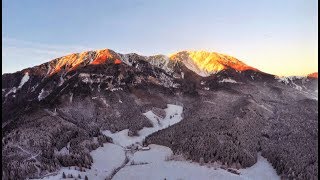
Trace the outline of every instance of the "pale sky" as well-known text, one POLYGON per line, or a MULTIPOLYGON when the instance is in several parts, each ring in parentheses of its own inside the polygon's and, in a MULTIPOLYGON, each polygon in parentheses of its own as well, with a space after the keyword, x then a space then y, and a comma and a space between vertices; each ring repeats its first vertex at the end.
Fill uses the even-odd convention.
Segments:
POLYGON ((303 75, 318 71, 318 34, 318 4, 317 0, 189 0, 163 0, 159 1, 141 0, 94 0, 90 1, 84 0, 34 0, 22 1, 12 0, 2 0, 2 69, 3 73, 13 72, 49 61, 54 58, 81 51, 108 48, 120 53, 129 53, 133 52, 144 55, 167 54, 183 50, 204 50, 222 53, 238 58, 247 64, 268 73, 279 75, 303 75))

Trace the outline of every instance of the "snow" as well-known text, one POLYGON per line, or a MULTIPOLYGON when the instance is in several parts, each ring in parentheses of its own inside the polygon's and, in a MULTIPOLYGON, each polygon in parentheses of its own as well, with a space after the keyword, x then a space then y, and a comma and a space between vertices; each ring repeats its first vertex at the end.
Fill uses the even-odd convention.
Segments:
POLYGON ((120 87, 116 88, 112 88, 112 89, 107 88, 106 90, 110 90, 112 92, 120 90, 124 90, 120 87))
POLYGON ((150 56, 146 57, 146 61, 147 61, 154 66, 160 68, 164 70, 168 73, 172 73, 173 72, 172 68, 168 67, 169 61, 170 63, 170 58, 168 56, 164 55, 157 55, 153 56, 150 56))
POLYGON ((252 166, 245 169, 241 169, 240 171, 242 176, 248 177, 248 179, 259 179, 263 180, 276 179, 280 179, 275 170, 267 159, 261 156, 261 155, 259 152, 257 163, 252 166))
POLYGON ((169 148, 164 146, 153 144, 151 144, 150 146, 149 144, 150 150, 146 151, 139 151, 135 153, 134 152, 133 161, 136 163, 142 162, 153 163, 158 163, 163 161, 169 156, 173 154, 172 150, 169 148))
POLYGON ((284 76, 282 77, 277 77, 275 78, 279 81, 277 82, 285 82, 283 83, 288 84, 290 81, 293 82, 293 80, 298 79, 303 79, 306 77, 300 76, 284 76))
POLYGON ((129 54, 118 54, 121 60, 121 61, 130 66, 132 66, 132 64, 129 60, 129 54))
POLYGON ((290 77, 289 79, 289 77, 279 77, 275 78, 278 79, 278 82, 282 82, 286 84, 290 83, 289 82, 290 77))
POLYGON ((39 84, 37 83, 36 85, 31 88, 31 92, 34 92, 36 88, 39 84))
POLYGON ((97 149, 91 152, 90 155, 92 156, 93 160, 94 163, 92 164, 91 169, 85 169, 85 173, 78 170, 75 170, 75 167, 70 167, 70 170, 68 167, 64 167, 59 170, 55 175, 48 176, 43 178, 43 179, 50 180, 58 180, 62 179, 62 175, 64 171, 67 177, 69 173, 70 174, 74 175, 72 176, 77 178, 79 173, 83 179, 87 174, 88 179, 103 180, 112 173, 112 171, 123 163, 125 159, 125 154, 122 148, 114 144, 109 143, 105 143, 104 146, 97 149))
POLYGON ((242 174, 237 175, 220 168, 214 167, 201 166, 197 163, 185 161, 166 161, 166 158, 172 154, 171 149, 167 147, 158 145, 150 145, 151 150, 147 151, 139 151, 134 154, 133 159, 135 165, 130 165, 130 162, 113 177, 114 180, 137 179, 142 180, 153 179, 157 179, 161 180, 166 178, 167 180, 174 179, 181 179, 188 180, 199 179, 204 180, 219 179, 223 180, 242 179, 251 180, 249 179, 269 180, 276 179, 276 180, 280 179, 276 172, 272 167, 268 161, 259 154, 257 163, 251 167, 245 169, 241 169, 238 171, 242 174))
POLYGON ((179 86, 179 84, 173 82, 172 78, 171 78, 163 73, 161 73, 160 76, 160 78, 159 78, 161 82, 160 84, 166 87, 171 87, 178 88, 179 86))
POLYGON ((234 83, 238 83, 234 80, 229 78, 228 79, 224 79, 219 81, 221 84, 221 82, 234 83))
POLYGON ((142 142, 143 138, 139 136, 140 137, 129 137, 128 134, 129 130, 127 129, 114 133, 112 133, 108 130, 104 131, 103 134, 112 138, 114 143, 123 147, 128 146, 135 143, 136 142, 142 142))
POLYGON ((57 151, 55 151, 55 154, 62 155, 66 155, 70 153, 68 148, 67 147, 63 147, 61 150, 57 151))
POLYGON ((134 136, 132 137, 128 136, 128 129, 123 130, 115 133, 111 133, 108 129, 102 133, 112 138, 115 144, 117 144, 124 147, 133 144, 137 142, 141 144, 145 137, 159 130, 166 128, 171 125, 177 123, 182 120, 181 113, 182 115, 183 107, 181 106, 171 104, 167 104, 167 108, 165 109, 164 109, 166 113, 166 117, 162 119, 156 115, 151 111, 150 111, 143 114, 152 122, 153 126, 154 127, 145 127, 138 132, 139 136, 134 136))
POLYGON ((28 81, 30 77, 29 78, 29 74, 27 71, 24 76, 23 76, 19 85, 18 88, 19 89, 28 81))
POLYGON ((295 85, 295 89, 300 90, 298 91, 302 91, 302 87, 294 83, 292 84, 295 85))
POLYGON ((216 105, 216 103, 211 101, 202 101, 204 102, 216 105))
POLYGON ((57 149, 54 150, 54 154, 59 155, 67 155, 71 152, 69 151, 70 147, 70 142, 68 142, 67 145, 62 148, 58 151, 57 149))
POLYGON ((211 75, 207 72, 203 70, 199 69, 199 68, 192 58, 189 57, 183 61, 184 65, 190 70, 194 72, 200 76, 205 77, 207 77, 211 75))
POLYGON ((269 109, 273 107, 271 106, 266 104, 264 105, 265 104, 260 104, 253 100, 249 100, 251 103, 255 104, 259 107, 271 113, 272 114, 274 114, 273 110, 269 109), (268 106, 270 107, 266 107, 266 105, 268 106))
MULTIPOLYGON (((106 176, 110 175, 112 171, 113 170, 121 165, 125 160, 125 154, 123 150, 124 149, 119 146, 112 144, 109 143, 104 145, 104 147, 99 148, 94 151, 93 150, 90 154, 92 155, 93 161, 94 163, 92 164, 91 171, 95 171, 94 172, 99 174, 98 178, 104 179, 107 177, 106 176)), ((92 179, 89 177, 88 175, 89 179, 92 179)), ((97 179, 97 178, 98 177, 94 178, 97 179)))
POLYGON ((50 92, 48 92, 43 89, 42 89, 38 96, 38 100, 40 101, 46 97, 49 93, 50 92))
POLYGON ((15 87, 13 87, 9 92, 5 94, 5 98, 6 97, 10 94, 12 93, 16 93, 17 88, 15 87))
MULTIPOLYGON (((166 114, 165 118, 161 118, 157 116, 150 110, 143 114, 152 122, 153 126, 149 128, 145 127, 138 132, 139 136, 131 137, 128 136, 128 129, 123 130, 112 134, 109 130, 102 132, 113 139, 114 144, 105 143, 103 147, 100 147, 90 153, 93 159, 93 163, 90 169, 85 169, 86 173, 75 169, 75 167, 64 167, 55 174, 48 174, 48 176, 42 179, 48 179, 52 180, 61 179, 63 171, 67 177, 70 173, 75 177, 77 177, 79 173, 83 179, 86 174, 89 179, 95 179, 100 180, 111 177, 116 180, 128 179, 133 180, 137 179, 141 180, 158 179, 182 179, 186 180, 191 179, 203 179, 201 180, 218 179, 226 180, 233 179, 280 179, 268 161, 259 154, 257 163, 251 167, 244 169, 240 169, 241 174, 237 175, 217 167, 201 166, 197 163, 184 160, 174 161, 168 161, 169 157, 173 155, 172 150, 168 147, 153 144, 149 145, 150 150, 144 151, 131 152, 129 151, 125 152, 126 146, 137 143, 141 143, 145 137, 161 129, 167 128, 170 125, 180 122, 182 119, 181 115, 184 107, 178 105, 168 104, 165 110, 166 114), (114 169, 118 169, 114 176, 109 176, 115 172, 114 169), (126 158, 130 161, 127 163, 126 158)), ((64 148, 59 152, 66 152, 64 148)))
POLYGON ((90 78, 90 74, 86 73, 80 73, 78 77, 80 77, 82 81, 83 82, 87 84, 88 82, 92 83, 92 79, 90 78))
POLYGON ((303 81, 306 78, 302 76, 290 76, 286 77, 279 77, 275 78, 279 81, 277 82, 281 82, 287 85, 288 84, 289 84, 291 80, 292 85, 291 87, 292 87, 298 90, 298 91, 302 91, 304 89, 299 85, 297 85, 294 81, 294 80, 298 80, 299 79, 303 81))

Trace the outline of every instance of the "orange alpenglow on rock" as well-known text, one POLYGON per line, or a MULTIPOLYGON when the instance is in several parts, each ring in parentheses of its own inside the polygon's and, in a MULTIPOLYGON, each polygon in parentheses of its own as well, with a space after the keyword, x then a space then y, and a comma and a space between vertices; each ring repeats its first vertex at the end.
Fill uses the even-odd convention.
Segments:
POLYGON ((170 56, 170 59, 176 61, 182 61, 188 66, 192 69, 199 73, 208 75, 209 74, 218 72, 227 69, 231 68, 236 70, 238 71, 253 70, 258 71, 258 70, 247 65, 235 58, 230 56, 217 53, 213 52, 199 51, 183 51, 174 54, 170 56))
POLYGON ((53 70, 50 74, 53 74, 60 71, 62 67, 67 66, 71 68, 79 63, 79 61, 78 54, 74 53, 75 54, 71 54, 63 57, 59 60, 58 61, 53 70))
POLYGON ((116 59, 114 63, 115 64, 121 64, 121 60, 117 59, 116 59))
POLYGON ((75 69, 81 65, 85 60, 89 60, 93 58, 93 59, 90 64, 95 65, 104 64, 108 60, 115 60, 113 61, 109 61, 114 63, 115 64, 121 64, 122 62, 119 56, 111 50, 107 49, 102 49, 104 50, 99 50, 94 52, 92 51, 88 51, 80 53, 75 53, 62 57, 57 61, 55 65, 50 65, 51 67, 51 71, 50 69, 49 75, 52 75, 59 72, 63 67, 67 71, 71 71, 75 69), (91 52, 91 54, 95 54, 92 56, 94 57, 89 57, 91 52))
POLYGON ((83 52, 79 54, 77 60, 75 60, 69 70, 70 71, 76 69, 84 60, 88 55, 90 53, 87 51, 85 52, 83 52))
POLYGON ((101 50, 97 51, 96 57, 95 60, 93 60, 91 64, 96 65, 105 63, 107 60, 113 58, 113 56, 108 49, 103 49, 105 50, 101 50))
POLYGON ((76 69, 87 57, 89 53, 89 51, 85 51, 87 52, 78 53, 74 53, 60 58, 55 66, 53 67, 51 72, 50 75, 54 74, 60 71, 62 67, 66 67, 67 71, 70 71, 76 69))
POLYGON ((318 72, 313 72, 315 73, 308 74, 308 76, 306 77, 313 78, 318 78, 318 72))
MULTIPOLYGON (((249 70, 260 71, 249 66, 237 59, 233 57, 213 52, 199 51, 181 51, 170 56, 169 59, 172 61, 178 61, 182 62, 189 69, 201 76, 208 76, 210 75, 226 69, 233 69, 237 71, 244 71, 249 70)), ((63 67, 67 71, 72 71, 78 67, 84 62, 88 63, 92 65, 98 65, 108 63, 121 64, 122 62, 121 57, 115 52, 109 49, 103 49, 101 50, 93 51, 89 51, 81 53, 76 53, 72 54, 62 57, 56 61, 55 65, 51 64, 50 67, 49 74, 52 75, 62 70, 63 67)), ((317 74, 316 75, 312 75, 309 77, 317 78, 317 74)))

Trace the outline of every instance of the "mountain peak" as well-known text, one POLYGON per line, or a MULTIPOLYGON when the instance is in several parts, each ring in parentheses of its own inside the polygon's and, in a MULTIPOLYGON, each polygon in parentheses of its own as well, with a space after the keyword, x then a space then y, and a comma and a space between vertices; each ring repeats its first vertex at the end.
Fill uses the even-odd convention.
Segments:
POLYGON ((76 68, 80 65, 84 63, 87 64, 97 65, 106 63, 107 60, 112 60, 113 63, 117 64, 121 63, 120 56, 115 52, 109 49, 100 49, 102 50, 91 51, 87 51, 80 53, 75 53, 65 56, 56 59, 56 61, 52 61, 55 63, 50 63, 49 66, 50 72, 47 72, 51 75, 55 73, 60 71, 64 68, 66 71, 70 71, 76 68))
POLYGON ((188 68, 192 70, 198 74, 202 76, 208 76, 208 75, 216 73, 225 69, 233 69, 237 71, 253 70, 258 71, 258 70, 254 68, 247 65, 241 61, 231 56, 226 55, 214 52, 200 51, 181 51, 170 56, 170 59, 183 62, 188 68))

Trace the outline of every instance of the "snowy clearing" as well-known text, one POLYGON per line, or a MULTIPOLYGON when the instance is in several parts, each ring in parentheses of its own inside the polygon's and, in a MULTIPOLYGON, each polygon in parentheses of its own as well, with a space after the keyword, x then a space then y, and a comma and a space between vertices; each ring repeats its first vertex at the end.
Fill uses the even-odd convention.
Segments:
POLYGON ((150 150, 146 151, 139 151, 135 153, 134 154, 132 161, 133 161, 136 163, 141 163, 145 162, 150 163, 158 163, 163 161, 168 157, 172 155, 173 155, 173 153, 171 149, 167 147, 159 145, 153 144, 151 144, 150 146, 149 144, 150 150))
POLYGON ((152 122, 153 126, 154 127, 145 127, 138 132, 139 136, 129 137, 128 134, 128 129, 123 130, 119 132, 113 133, 112 133, 108 130, 101 132, 107 136, 111 137, 113 139, 114 143, 124 147, 136 143, 142 143, 145 137, 159 130, 169 127, 169 126, 177 123, 182 120, 181 113, 182 115, 183 107, 177 105, 169 104, 168 104, 166 109, 164 109, 166 113, 166 117, 162 119, 156 115, 151 111, 150 111, 143 114, 152 122))
POLYGON ((52 176, 48 176, 43 178, 43 179, 48 180, 58 180, 62 179, 62 177, 63 171, 67 177, 70 173, 74 177, 78 177, 79 173, 83 180, 86 174, 88 178, 88 179, 103 180, 108 176, 110 175, 112 171, 123 163, 125 159, 125 154, 122 148, 121 147, 110 143, 106 143, 103 147, 100 147, 90 153, 93 159, 94 164, 93 162, 91 168, 92 169, 85 169, 86 172, 82 172, 77 169, 76 171, 74 167, 64 167, 59 170, 59 172, 52 176))
POLYGON ((79 173, 83 179, 86 174, 89 179, 102 180, 106 178, 124 180, 122 179, 139 180, 157 179, 162 180, 165 178, 168 180, 173 179, 182 179, 186 180, 191 179, 200 179, 204 180, 219 179, 225 180, 236 179, 277 179, 281 179, 268 161, 259 154, 257 163, 251 167, 239 170, 240 175, 236 175, 218 167, 213 167, 201 166, 197 163, 183 160, 181 161, 168 161, 169 157, 173 155, 173 153, 171 149, 167 147, 153 144, 149 145, 150 150, 131 152, 125 152, 126 147, 136 143, 141 144, 145 137, 159 130, 166 128, 170 125, 177 123, 182 120, 181 116, 183 109, 183 107, 176 105, 168 104, 165 110, 166 114, 165 118, 160 118, 151 111, 147 112, 143 114, 152 122, 153 127, 149 128, 143 128, 138 132, 139 136, 129 137, 128 134, 128 128, 119 132, 113 133, 107 130, 102 133, 112 138, 115 144, 105 143, 104 147, 100 147, 90 153, 93 158, 91 169, 85 169, 86 173, 74 169, 77 167, 65 167, 55 174, 51 174, 43 179, 57 180, 62 178, 63 171, 68 178, 69 173, 78 178, 79 173))
POLYGON ((144 180, 153 179, 162 180, 166 178, 168 180, 174 180, 178 179, 189 180, 194 180, 199 179, 204 180, 220 179, 222 180, 243 179, 250 180, 248 179, 270 180, 274 179, 276 180, 280 179, 276 172, 272 167, 268 161, 259 154, 257 163, 251 167, 244 169, 240 169, 241 174, 237 175, 220 168, 201 166, 197 163, 185 161, 165 161, 165 158, 173 154, 170 148, 158 145, 150 145, 151 150, 147 151, 139 151, 135 153, 133 159, 135 165, 130 165, 130 163, 122 169, 115 175, 113 179, 118 180, 144 180))
POLYGON ((280 179, 280 178, 277 174, 275 169, 273 168, 271 164, 266 158, 262 157, 260 153, 259 152, 257 163, 250 167, 243 169, 240 170, 241 174, 241 176, 246 177, 248 178, 246 179, 259 179, 263 180, 280 179))
MULTIPOLYGON (((182 120, 181 116, 183 109, 183 107, 176 105, 168 104, 166 109, 164 109, 166 113, 166 117, 163 119, 157 116, 151 111, 144 113, 145 116, 153 123, 154 127, 150 128, 144 128, 139 131, 139 136, 131 137, 128 136, 128 129, 123 130, 119 132, 113 133, 107 130, 102 133, 112 138, 115 144, 105 143, 104 147, 100 147, 90 153, 93 159, 91 169, 86 169, 86 172, 82 172, 78 170, 75 170, 75 167, 63 167, 59 172, 54 175, 48 176, 42 179, 58 180, 62 178, 62 174, 64 171, 66 175, 71 174, 76 177, 80 174, 82 178, 87 175, 89 179, 103 180, 111 174, 116 168, 121 167, 125 161, 126 156, 124 150, 125 146, 137 143, 142 143, 143 139, 147 136, 161 129, 163 129, 182 120)), ((66 152, 63 150, 64 154, 66 152)))

